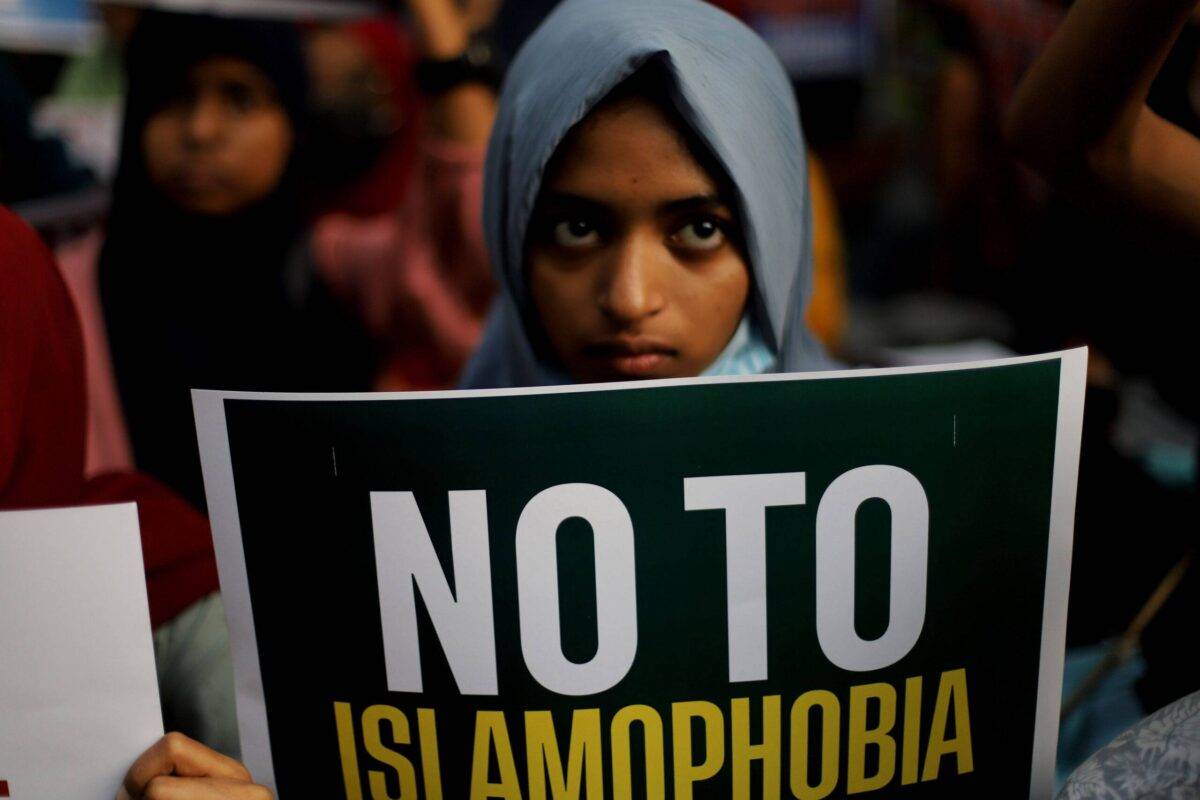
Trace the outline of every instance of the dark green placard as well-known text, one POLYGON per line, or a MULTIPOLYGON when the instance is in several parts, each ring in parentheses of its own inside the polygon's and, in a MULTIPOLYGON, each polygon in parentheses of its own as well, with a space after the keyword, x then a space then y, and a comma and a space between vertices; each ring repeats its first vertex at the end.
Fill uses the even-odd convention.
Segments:
MULTIPOLYGON (((1053 359, 985 368, 807 380, 744 381, 591 391, 342 400, 225 399, 223 405, 275 783, 280 797, 428 797, 584 797, 652 796, 660 774, 665 797, 841 797, 850 792, 901 798, 1029 797, 1031 783, 1062 361, 1053 359), (618 683, 596 695, 568 696, 545 689, 530 673, 521 648, 514 532, 525 505, 541 491, 563 484, 593 484, 617 495, 634 528, 637 648, 632 665, 618 683), (815 524, 823 493, 839 475, 873 464, 899 468, 919 481, 929 508, 926 602, 920 637, 897 663, 868 672, 845 671, 823 653, 816 627, 815 524), (498 695, 461 695, 419 590, 417 619, 423 692, 389 692, 371 494, 412 492, 450 586, 455 590, 447 492, 486 490, 498 695), (726 515, 720 511, 685 511, 684 480, 697 476, 805 473, 806 503, 766 511, 767 679, 731 683, 726 584, 726 515), (558 748, 544 748, 549 723, 558 748)), ((598 646, 593 530, 578 518, 557 529, 562 654, 573 663, 588 663, 598 646)), ((886 501, 864 501, 856 514, 854 631, 865 641, 880 637, 888 627, 892 513, 886 501)))

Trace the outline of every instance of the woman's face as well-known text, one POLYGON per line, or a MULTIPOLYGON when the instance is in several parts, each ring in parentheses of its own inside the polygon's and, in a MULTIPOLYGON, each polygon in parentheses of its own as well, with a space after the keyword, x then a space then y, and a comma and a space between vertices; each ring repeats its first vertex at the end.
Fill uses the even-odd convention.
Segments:
POLYGON ((548 343, 574 380, 579 382, 697 376, 722 353, 742 318, 750 287, 749 272, 739 244, 740 231, 729 200, 721 195, 718 182, 696 161, 674 123, 649 100, 633 97, 601 105, 575 130, 561 148, 541 192, 528 235, 526 260, 531 294, 548 343))
POLYGON ((206 215, 228 215, 241 210, 268 196, 280 182, 293 148, 293 132, 290 120, 276 98, 273 85, 263 72, 245 60, 229 57, 216 57, 202 61, 189 71, 182 92, 149 118, 143 133, 143 149, 149 176, 154 185, 185 210, 206 215))

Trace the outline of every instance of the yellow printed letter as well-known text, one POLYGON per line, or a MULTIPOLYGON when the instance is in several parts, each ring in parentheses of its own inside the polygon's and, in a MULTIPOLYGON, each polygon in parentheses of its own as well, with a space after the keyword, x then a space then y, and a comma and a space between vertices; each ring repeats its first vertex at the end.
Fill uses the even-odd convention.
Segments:
POLYGON ((972 750, 965 668, 942 673, 931 724, 930 738, 922 778, 922 782, 936 780, 939 774, 942 757, 953 753, 956 757, 958 775, 973 772, 973 754, 972 750), (954 709, 954 738, 948 740, 945 738, 950 706, 953 702, 954 709))
POLYGON ((442 791, 439 753, 435 713, 434 709, 417 709, 423 775, 426 800, 442 800, 442 791))
POLYGON ((381 738, 381 727, 385 721, 391 723, 393 743, 399 745, 406 745, 411 742, 409 726, 406 716, 398 709, 385 705, 372 705, 363 712, 362 726, 365 749, 372 758, 391 767, 397 774, 399 785, 399 794, 394 797, 387 793, 386 773, 380 770, 368 770, 368 780, 373 800, 417 800, 417 789, 415 768, 409 759, 384 745, 381 738))
POLYGON ((675 800, 693 800, 693 783, 711 778, 720 770, 724 762, 724 720, 720 709, 708 701, 676 702, 672 707, 673 753, 675 800), (694 717, 703 721, 705 733, 704 761, 698 764, 693 762, 692 723, 694 717))
POLYGON ((657 710, 645 705, 632 705, 621 709, 613 718, 611 726, 613 792, 613 800, 632 800, 632 773, 630 739, 630 728, 634 722, 642 723, 644 738, 646 800, 665 800, 665 778, 663 726, 657 710))
POLYGON ((830 795, 836 787, 839 774, 840 723, 840 704, 834 693, 824 690, 816 690, 803 693, 793 704, 790 717, 790 784, 793 795, 798 800, 822 800, 830 795), (822 723, 820 779, 816 786, 809 785, 809 736, 811 709, 820 706, 822 723))
POLYGON ((583 774, 587 776, 585 796, 591 800, 603 800, 603 776, 600 713, 598 709, 578 709, 573 712, 567 767, 564 771, 551 711, 530 711, 525 713, 525 725, 528 772, 528 795, 531 800, 547 800, 546 779, 548 773, 552 800, 578 800, 583 783, 583 774))
POLYGON ((344 702, 334 702, 334 708, 338 739, 346 796, 347 800, 362 800, 361 777, 359 770, 357 749, 351 705, 344 702))
POLYGON ((902 755, 902 786, 917 783, 920 755, 920 737, 922 706, 922 677, 907 678, 905 692, 902 755))
POLYGON ((896 743, 890 733, 896 721, 896 690, 885 682, 851 687, 850 696, 847 772, 847 793, 852 794, 876 790, 888 784, 895 775, 896 743), (865 775, 866 763, 866 751, 869 744, 878 747, 879 759, 877 772, 871 776, 865 775), (872 698, 878 702, 879 714, 878 727, 867 729, 867 705, 872 698))
POLYGON ((763 767, 763 800, 778 800, 780 795, 781 751, 781 697, 777 695, 762 697, 762 743, 750 745, 750 719, 749 700, 744 698, 732 699, 732 721, 731 754, 733 773, 733 800, 749 800, 751 784, 750 763, 754 760, 761 760, 763 767))
POLYGON ((522 800, 511 744, 503 712, 495 711, 478 711, 476 718, 476 728, 473 752, 470 800, 483 800, 487 798, 502 798, 506 800, 522 800), (491 754, 494 748, 500 775, 500 783, 494 784, 489 782, 491 754))

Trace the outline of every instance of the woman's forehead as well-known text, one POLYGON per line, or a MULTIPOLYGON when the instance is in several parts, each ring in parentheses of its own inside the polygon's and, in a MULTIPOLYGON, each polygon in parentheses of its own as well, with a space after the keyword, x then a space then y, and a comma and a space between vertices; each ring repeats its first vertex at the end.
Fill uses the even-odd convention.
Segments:
POLYGON ((196 62, 187 69, 187 79, 194 85, 206 85, 239 84, 267 91, 273 90, 274 84, 265 72, 252 62, 241 57, 225 55, 211 55, 196 62))
POLYGON ((678 122, 651 100, 640 97, 629 97, 597 107, 567 138, 557 152, 542 191, 576 195, 604 202, 677 199, 718 193, 718 181, 696 159, 678 122))

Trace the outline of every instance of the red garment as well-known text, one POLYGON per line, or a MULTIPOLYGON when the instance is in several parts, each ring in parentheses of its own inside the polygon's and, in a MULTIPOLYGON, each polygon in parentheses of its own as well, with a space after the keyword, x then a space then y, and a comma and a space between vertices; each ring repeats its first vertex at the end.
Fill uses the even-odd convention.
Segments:
POLYGON ((0 508, 66 505, 78 500, 83 490, 85 403, 84 367, 81 335, 74 309, 48 251, 31 229, 8 211, 0 207, 0 508))
POLYGON ((148 478, 134 474, 111 475, 84 481, 86 402, 83 343, 77 314, 49 251, 30 228, 10 212, 0 206, 0 510, 127 502, 137 502, 152 624, 158 626, 219 587, 209 528, 204 518, 181 499, 148 478))

